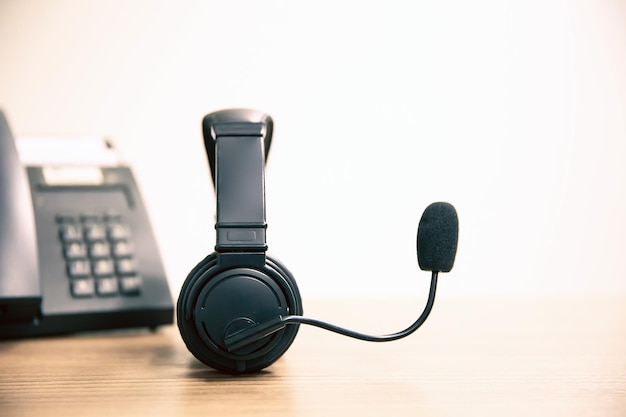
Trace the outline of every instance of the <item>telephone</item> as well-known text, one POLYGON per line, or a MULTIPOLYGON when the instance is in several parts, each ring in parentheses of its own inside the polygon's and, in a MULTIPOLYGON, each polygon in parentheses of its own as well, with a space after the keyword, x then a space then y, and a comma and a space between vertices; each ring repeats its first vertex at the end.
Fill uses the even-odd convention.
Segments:
POLYGON ((4 114, 0 110, 0 339, 7 339, 95 330, 135 327, 155 327, 173 323, 173 303, 156 243, 142 199, 130 168, 123 164, 110 143, 104 140, 37 138, 16 142, 4 114))

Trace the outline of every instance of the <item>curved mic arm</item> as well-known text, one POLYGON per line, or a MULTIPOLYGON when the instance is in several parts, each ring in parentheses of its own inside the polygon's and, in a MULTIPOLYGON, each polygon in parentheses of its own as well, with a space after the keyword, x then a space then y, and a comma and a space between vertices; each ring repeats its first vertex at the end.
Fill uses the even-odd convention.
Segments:
POLYGON ((397 340, 405 337, 413 333, 425 322, 431 311, 434 304, 438 275, 438 271, 432 271, 431 281, 428 299, 425 308, 417 320, 407 328, 399 332, 378 336, 365 334, 340 327, 329 323, 314 319, 296 315, 284 316, 279 316, 275 319, 242 330, 226 337, 224 342, 227 348, 231 352, 270 335, 282 329, 287 325, 294 324, 307 324, 350 337, 366 341, 375 342, 385 342, 397 340))

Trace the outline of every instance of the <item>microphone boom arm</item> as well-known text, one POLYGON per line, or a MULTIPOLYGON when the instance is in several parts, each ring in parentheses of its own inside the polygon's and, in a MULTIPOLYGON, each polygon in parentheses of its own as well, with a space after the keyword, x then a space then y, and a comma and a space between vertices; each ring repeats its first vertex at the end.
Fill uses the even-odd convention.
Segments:
POLYGON ((405 337, 416 331, 427 319, 433 307, 435 298, 438 276, 438 271, 432 271, 430 289, 426 305, 423 311, 416 321, 404 330, 391 334, 375 336, 362 333, 347 329, 322 321, 297 315, 281 316, 269 321, 247 328, 225 337, 224 343, 229 351, 231 352, 270 335, 282 329, 287 325, 300 324, 304 324, 314 326, 346 336, 361 340, 373 342, 385 342, 397 340, 405 337))

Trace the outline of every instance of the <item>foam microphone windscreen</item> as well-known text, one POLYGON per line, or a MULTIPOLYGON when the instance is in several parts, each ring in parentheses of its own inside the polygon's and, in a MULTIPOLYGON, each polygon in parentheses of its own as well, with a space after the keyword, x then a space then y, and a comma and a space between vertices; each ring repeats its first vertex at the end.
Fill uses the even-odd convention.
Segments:
POLYGON ((456 210, 451 204, 443 202, 438 202, 432 204, 427 207, 422 216, 419 223, 417 237, 417 248, 418 264, 422 270, 431 271, 448 272, 452 269, 456 255, 458 239, 458 218, 456 210))

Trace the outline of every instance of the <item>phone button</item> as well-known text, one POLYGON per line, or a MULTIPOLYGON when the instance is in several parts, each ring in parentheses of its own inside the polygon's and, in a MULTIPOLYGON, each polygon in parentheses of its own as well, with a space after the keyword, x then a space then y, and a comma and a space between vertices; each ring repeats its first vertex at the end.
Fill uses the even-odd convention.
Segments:
POLYGON ((121 258, 116 260, 116 270, 118 275, 123 276, 128 276, 135 275, 137 271, 136 264, 133 258, 121 258))
POLYGON ((114 277, 109 277, 107 278, 102 278, 97 280, 96 288, 98 295, 103 296, 107 296, 116 295, 118 292, 118 280, 114 277))
POLYGON ((108 227, 108 235, 110 240, 115 241, 126 239, 130 236, 130 232, 128 228, 125 224, 121 223, 111 223, 108 227))
POLYGON ((78 241, 82 241, 83 237, 83 232, 81 226, 75 224, 69 223, 71 224, 62 224, 60 227, 60 232, 62 242, 78 241))
POLYGON ((95 293, 95 289, 94 280, 91 278, 82 278, 76 279, 71 280, 71 292, 74 297, 92 297, 95 293))
POLYGON ((68 274, 70 278, 85 278, 89 276, 91 271, 90 270, 90 261, 83 259, 79 259, 77 260, 73 260, 68 262, 68 274))
POLYGON ((90 246, 89 254, 91 258, 108 258, 111 252, 109 243, 103 241, 101 242, 96 242, 91 245, 90 246))
POLYGON ((66 247, 65 245, 64 251, 66 259, 76 259, 85 258, 87 255, 87 250, 86 245, 82 242, 76 241, 69 243, 66 247))
POLYGON ((114 241, 112 251, 114 256, 119 258, 123 257, 127 257, 131 255, 132 255, 133 251, 132 245, 128 242, 124 240, 119 241, 115 242, 114 241))
POLYGON ((122 294, 127 295, 139 295, 141 291, 142 283, 142 278, 139 276, 127 276, 120 278, 120 290, 122 294))
POLYGON ((88 241, 97 241, 106 239, 106 231, 105 227, 101 224, 97 223, 90 223, 85 225, 85 239, 88 241))
POLYGON ((114 275, 114 264, 112 259, 108 258, 99 259, 94 261, 93 266, 93 275, 99 277, 108 277, 114 275))

